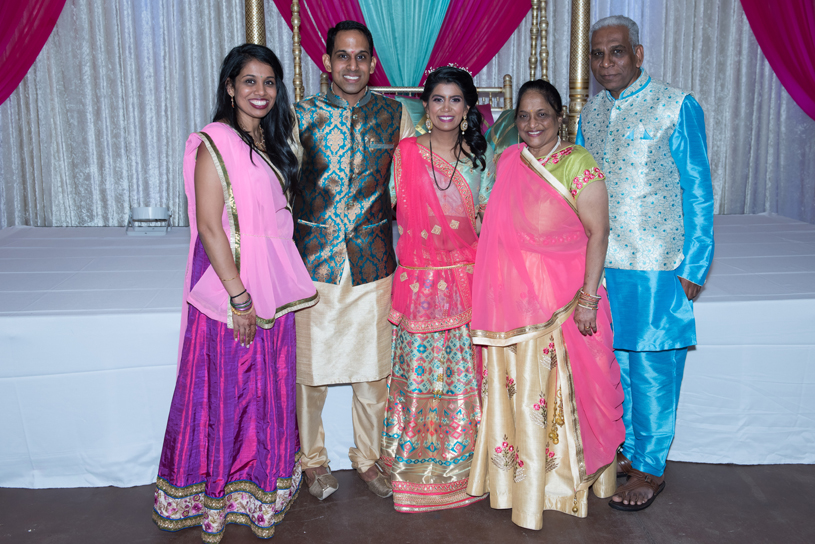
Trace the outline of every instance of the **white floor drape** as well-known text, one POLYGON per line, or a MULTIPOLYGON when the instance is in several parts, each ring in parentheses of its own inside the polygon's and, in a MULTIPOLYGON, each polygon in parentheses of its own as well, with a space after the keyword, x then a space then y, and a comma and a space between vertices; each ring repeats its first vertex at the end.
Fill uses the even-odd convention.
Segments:
MULTIPOLYGON (((190 230, 174 229, 170 235, 156 238, 125 236, 122 228, 18 228, 0 230, 0 277, 0 317, 0 421, 0 487, 65 487, 149 484, 155 479, 175 378, 182 287, 190 230)), ((695 306, 699 344, 689 353, 682 387, 675 440, 668 459, 693 462, 752 464, 815 463, 815 371, 815 337, 810 333, 815 311, 815 226, 776 216, 720 216, 715 219, 717 254, 709 280, 695 306)), ((334 470, 351 468, 347 453, 352 443, 351 386, 331 386, 323 414, 328 452, 334 470)))

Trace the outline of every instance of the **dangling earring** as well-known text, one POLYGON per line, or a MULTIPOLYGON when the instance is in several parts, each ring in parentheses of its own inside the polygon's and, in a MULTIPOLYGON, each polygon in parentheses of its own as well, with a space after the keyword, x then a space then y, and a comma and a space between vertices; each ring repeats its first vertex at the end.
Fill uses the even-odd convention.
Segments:
POLYGON ((431 120, 428 116, 425 124, 428 131, 432 131, 433 125, 431 120))
POLYGON ((234 97, 235 96, 231 96, 231 105, 233 109, 235 108, 234 97))
POLYGON ((468 127, 468 123, 466 119, 467 118, 463 118, 460 124, 460 129, 463 134, 467 129, 468 127))

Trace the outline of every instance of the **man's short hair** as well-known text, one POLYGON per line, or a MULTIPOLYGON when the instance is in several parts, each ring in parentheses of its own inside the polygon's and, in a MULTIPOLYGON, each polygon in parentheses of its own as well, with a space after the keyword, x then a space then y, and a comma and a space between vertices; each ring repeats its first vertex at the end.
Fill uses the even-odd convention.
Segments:
POLYGON ((360 31, 366 38, 369 45, 371 55, 373 55, 373 40, 372 35, 368 28, 363 24, 356 21, 347 20, 340 22, 335 26, 329 29, 327 33, 326 44, 326 53, 331 57, 333 54, 334 45, 337 34, 342 31, 360 31))
POLYGON ((637 23, 625 16, 619 15, 614 15, 599 20, 592 25, 590 29, 590 42, 595 31, 605 27, 616 26, 625 26, 628 30, 630 43, 632 47, 640 46, 639 35, 639 29, 637 23))

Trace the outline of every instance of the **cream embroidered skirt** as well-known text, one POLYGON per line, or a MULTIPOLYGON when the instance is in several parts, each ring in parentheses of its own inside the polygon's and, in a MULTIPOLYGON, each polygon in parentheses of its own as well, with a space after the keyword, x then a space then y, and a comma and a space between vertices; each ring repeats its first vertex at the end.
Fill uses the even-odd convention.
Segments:
POLYGON ((566 353, 560 327, 552 333, 506 347, 486 346, 484 362, 485 375, 482 390, 482 415, 467 493, 478 496, 489 491, 491 507, 498 509, 512 509, 512 521, 523 528, 541 530, 544 510, 553 510, 584 518, 587 513, 587 490, 593 483, 595 494, 601 497, 611 497, 616 487, 616 468, 613 463, 582 481, 579 476, 579 464, 583 462, 576 438, 579 427, 574 400, 572 376, 567 356, 559 363, 558 354, 566 353))

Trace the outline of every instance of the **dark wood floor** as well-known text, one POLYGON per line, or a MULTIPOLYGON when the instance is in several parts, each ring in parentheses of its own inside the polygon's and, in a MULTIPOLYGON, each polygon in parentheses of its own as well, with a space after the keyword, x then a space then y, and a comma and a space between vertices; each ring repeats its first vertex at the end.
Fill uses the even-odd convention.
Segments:
MULTIPOLYGON (((542 531, 528 531, 512 524, 509 511, 491 510, 488 499, 462 509, 426 514, 396 514, 390 499, 375 498, 352 471, 336 472, 341 488, 323 503, 315 499, 304 489, 283 522, 279 525, 273 542, 282 543, 504 543, 527 542, 566 543, 815 543, 815 465, 736 466, 670 463, 666 476, 666 489, 649 509, 639 513, 616 512, 590 493, 588 518, 580 519, 554 512, 545 513, 542 531)), ((196 543, 202 541, 198 527, 175 533, 160 532, 151 521, 153 486, 131 488, 89 488, 44 490, 0 489, 0 542, 50 544, 133 544, 196 543)), ((228 544, 261 542, 246 527, 229 525, 222 542, 228 544)))

